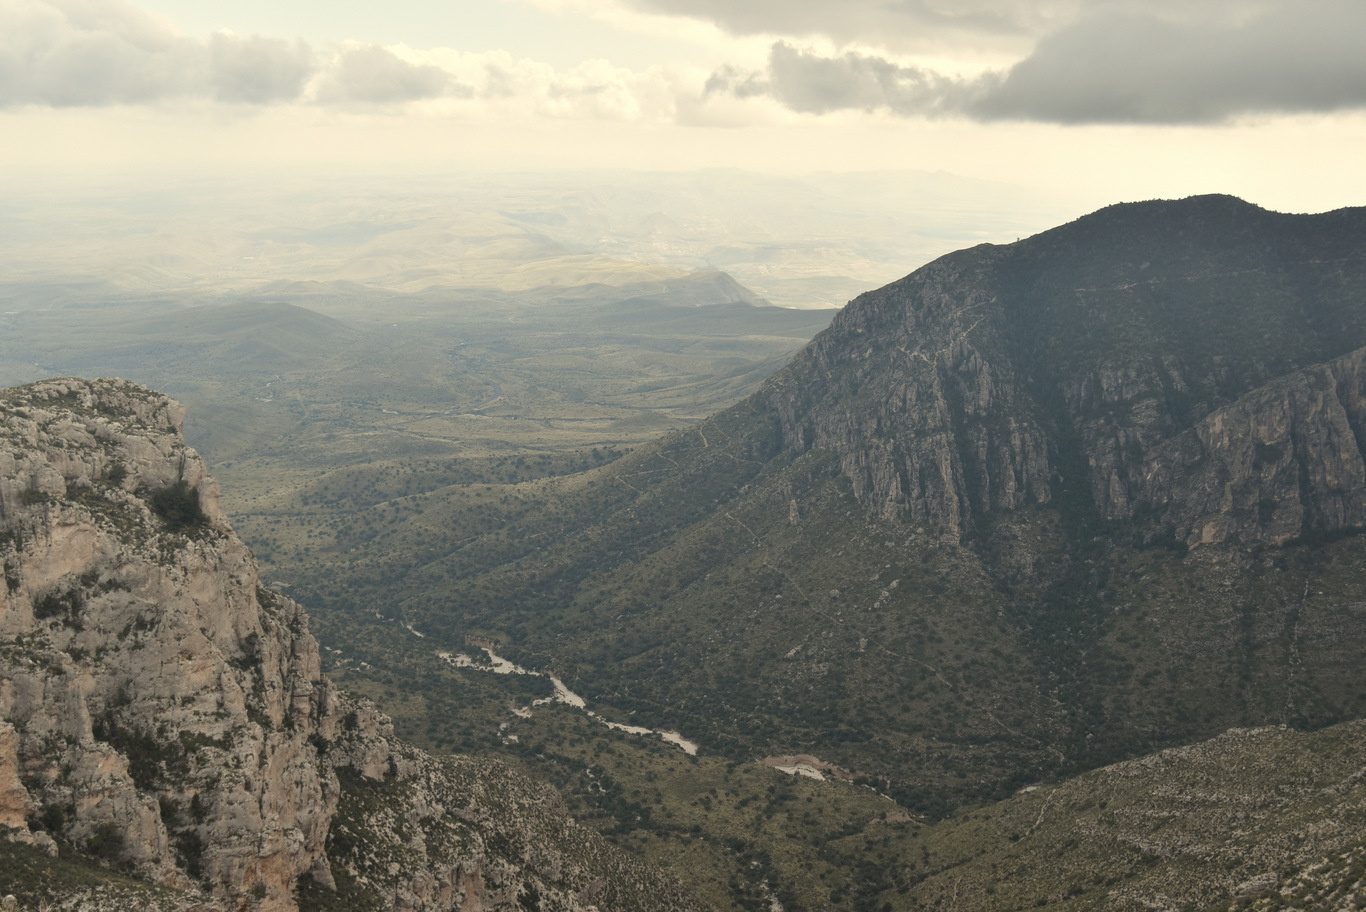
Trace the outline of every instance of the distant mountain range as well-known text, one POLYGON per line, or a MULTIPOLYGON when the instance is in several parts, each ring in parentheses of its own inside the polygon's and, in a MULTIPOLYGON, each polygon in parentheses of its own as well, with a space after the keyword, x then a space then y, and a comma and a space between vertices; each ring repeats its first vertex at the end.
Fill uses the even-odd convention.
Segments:
POLYGON ((472 289, 526 293, 592 283, 621 285, 722 269, 772 302, 794 306, 836 307, 859 292, 901 274, 905 267, 977 240, 1016 237, 1080 210, 1075 202, 997 182, 913 171, 775 177, 737 171, 713 170, 687 173, 612 172, 377 177, 345 180, 291 174, 284 180, 179 182, 163 175, 143 186, 81 186, 12 188, 0 218, 0 313, 54 303, 184 299, 229 302, 262 295, 298 303, 472 289))

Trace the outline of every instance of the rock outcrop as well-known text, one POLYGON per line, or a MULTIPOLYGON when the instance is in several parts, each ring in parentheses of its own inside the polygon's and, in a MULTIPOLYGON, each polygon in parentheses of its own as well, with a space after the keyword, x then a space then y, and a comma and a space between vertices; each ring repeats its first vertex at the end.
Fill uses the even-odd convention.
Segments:
MULTIPOLYGON (((314 891, 335 891, 341 871, 357 909, 512 909, 527 891, 549 898, 541 908, 576 909, 591 906, 597 880, 622 891, 622 908, 688 908, 682 891, 641 866, 624 886, 601 876, 605 867, 630 866, 562 820, 553 839, 506 838, 491 848, 482 837, 493 814, 459 804, 479 788, 500 790, 508 803, 543 804, 545 796, 526 784, 508 785, 497 768, 485 771, 502 785, 482 784, 395 742, 385 718, 337 692, 321 673, 318 649, 301 606, 261 586, 254 560, 219 511, 217 488, 181 435, 184 409, 167 398, 123 381, 52 380, 0 393, 0 801, 0 827, 26 842, 55 840, 206 907, 293 911, 301 880, 314 891), (338 805, 380 786, 394 793, 347 824, 368 838, 337 844, 338 805), (400 822, 388 831, 374 821, 385 814, 400 822), (382 869, 367 863, 386 852, 382 869), (650 895, 673 897, 657 907, 650 895)), ((495 825, 517 833, 527 815, 506 812, 495 825)))
POLYGON ((40 821, 51 832, 167 887, 199 887, 219 896, 254 895, 262 909, 289 909, 297 876, 322 862, 328 821, 338 799, 335 778, 319 765, 309 738, 335 729, 340 703, 321 676, 317 653, 300 607, 261 589, 249 551, 232 533, 217 507, 217 492, 198 456, 181 439, 184 412, 176 403, 126 383, 56 381, 23 389, 5 397, 0 455, 0 513, 6 586, 0 594, 0 714, 19 732, 18 767, 40 821))
POLYGON ((1359 349, 1342 358, 1296 372, 1252 392, 1206 416, 1193 427, 1147 450, 1135 492, 1136 508, 1157 511, 1178 540, 1192 546, 1232 539, 1278 545, 1305 534, 1338 532, 1366 526, 1366 466, 1361 445, 1366 441, 1366 417, 1361 406, 1366 349, 1359 349))
POLYGON ((1000 345, 1005 317, 987 282, 993 254, 975 250, 941 259, 903 280, 851 303, 787 370, 776 376, 759 396, 779 415, 784 445, 799 452, 811 449, 834 449, 857 497, 876 515, 900 519, 957 537, 969 530, 974 518, 993 510, 1008 510, 1051 500, 1053 474, 1046 431, 1019 375, 1000 345))

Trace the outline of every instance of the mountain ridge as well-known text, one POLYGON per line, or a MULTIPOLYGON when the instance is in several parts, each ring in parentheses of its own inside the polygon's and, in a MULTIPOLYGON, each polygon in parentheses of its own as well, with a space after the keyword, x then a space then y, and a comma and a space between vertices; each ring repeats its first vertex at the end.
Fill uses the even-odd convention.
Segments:
MULTIPOLYGON (((1197 197, 1177 203, 1119 204, 1007 247, 983 245, 943 257, 903 280, 855 299, 762 394, 782 419, 784 442, 797 450, 817 446, 837 451, 859 498, 874 512, 932 524, 951 534, 962 533, 975 514, 1051 501, 1064 454, 1048 454, 1048 439, 1077 432, 1088 451, 1108 447, 1104 465, 1087 471, 1097 501, 1139 469, 1124 454, 1135 446, 1151 448, 1157 439, 1200 417, 1172 407, 1179 395, 1205 386, 1219 398, 1219 378, 1189 377, 1192 346, 1218 343, 1225 352, 1251 334, 1241 324, 1257 314, 1177 314, 1173 322, 1164 302, 1140 299, 1154 285, 1228 279, 1273 284, 1272 293, 1247 298, 1264 300, 1299 278, 1295 262, 1265 263, 1263 235, 1274 222, 1321 226, 1314 216, 1281 216, 1229 197, 1197 197), (824 417, 812 395, 827 391, 826 400, 854 402, 876 383, 884 385, 869 426, 852 424, 846 414, 824 417), (1229 251, 1219 276, 1189 274, 1192 254, 1179 223, 1198 220, 1205 230, 1197 244, 1229 251), (1163 320, 1161 341, 1174 350, 1162 358, 1125 356, 1138 330, 1118 323, 1127 317, 1148 333, 1163 320), (1096 411, 1141 408, 1158 411, 1095 424, 1096 411), (1075 265, 1079 236, 1104 252, 1075 265), (1120 237, 1133 241, 1133 222, 1146 226, 1140 249, 1120 245, 1120 237), (1078 375, 1050 377, 1051 370, 1077 363, 1092 365, 1078 375), (1143 277, 1153 261, 1173 275, 1143 277), (1075 287, 1078 268, 1094 286, 1075 287), (917 478, 905 475, 908 464, 921 467, 917 478), (1092 362, 1108 355, 1104 369, 1092 362), (890 424, 901 437, 882 432, 890 424)), ((1313 336, 1294 351, 1274 351, 1274 340, 1260 340, 1225 384, 1258 385, 1290 370, 1346 354, 1366 341, 1359 286, 1351 299, 1330 307, 1336 331, 1323 339, 1324 315, 1308 325, 1313 336), (1263 365, 1258 348, 1275 362, 1263 365)), ((1363 210, 1333 212, 1333 228, 1282 246, 1298 248, 1326 233, 1360 279, 1363 210)), ((1311 287, 1292 305, 1301 310, 1324 303, 1328 291, 1311 287)), ((1100 504, 1103 514, 1128 516, 1133 504, 1100 504)))

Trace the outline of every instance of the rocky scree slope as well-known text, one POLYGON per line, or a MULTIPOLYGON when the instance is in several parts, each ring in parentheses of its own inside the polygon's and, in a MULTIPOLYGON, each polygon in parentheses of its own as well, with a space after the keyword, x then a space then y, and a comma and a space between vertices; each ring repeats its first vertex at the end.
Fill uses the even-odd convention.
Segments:
POLYGON ((183 408, 165 397, 120 380, 47 380, 0 394, 0 833, 8 872, 3 888, 34 901, 82 902, 86 908, 216 908, 482 909, 693 908, 679 885, 614 852, 566 818, 557 795, 488 762, 428 757, 396 741, 384 716, 336 691, 320 672, 318 649, 299 605, 261 586, 253 559, 218 509, 218 489, 182 436, 183 408), (104 879, 89 872, 90 859, 131 877, 104 879), (52 868, 86 872, 68 883, 53 878, 52 868))

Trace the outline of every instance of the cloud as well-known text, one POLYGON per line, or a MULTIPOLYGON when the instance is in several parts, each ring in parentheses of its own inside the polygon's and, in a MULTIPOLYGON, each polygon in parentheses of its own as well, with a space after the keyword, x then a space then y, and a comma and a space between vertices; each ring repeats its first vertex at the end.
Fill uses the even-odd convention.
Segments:
POLYGON ((824 0, 629 0, 630 5, 642 10, 709 21, 728 32, 744 35, 822 36, 840 42, 855 42, 897 46, 919 40, 932 42, 953 34, 1000 35, 1028 35, 1038 27, 1038 23, 1079 5, 1076 1, 1023 3, 1016 0, 900 0, 843 0, 837 4, 824 0))
MULTIPOLYGON (((835 44, 940 54, 971 50, 1014 48, 1017 57, 1038 39, 1089 16, 1112 10, 1155 15, 1172 21, 1236 22, 1275 6, 1296 9, 1320 0, 1132 0, 842 0, 838 3, 827 0, 583 0, 591 3, 622 4, 635 10, 707 22, 731 34, 784 37, 788 39, 825 39, 835 44)), ((527 0, 538 3, 563 3, 571 0, 527 0)))
POLYGON ((502 119, 539 118, 598 120, 625 122, 673 122, 676 118, 676 103, 680 95, 696 94, 696 83, 660 66, 641 71, 617 66, 600 59, 587 60, 571 68, 559 69, 540 61, 515 57, 503 50, 474 53, 445 48, 413 53, 414 58, 430 62, 451 75, 465 91, 440 108, 457 116, 488 116, 502 119))
POLYGON ((678 79, 656 67, 640 73, 595 59, 565 70, 498 51, 471 53, 442 49, 423 51, 355 42, 318 52, 305 42, 219 32, 202 41, 178 35, 168 25, 119 0, 0 0, 0 109, 19 106, 90 107, 192 100, 259 107, 288 104, 348 107, 396 107, 415 102, 439 102, 429 112, 476 117, 484 114, 625 121, 670 120, 681 88, 678 79))
POLYGON ((1045 38, 1032 55, 1015 66, 979 97, 970 112, 982 119, 1027 119, 1057 122, 1210 123, 1250 113, 1319 112, 1366 106, 1366 3, 1307 3, 1278 10, 1234 27, 1187 26, 1131 13, 1113 12, 1096 15, 1045 38))
POLYGON ((186 97, 207 97, 226 102, 264 104, 297 99, 314 70, 311 49, 301 41, 293 43, 255 36, 245 39, 221 32, 202 42, 180 36, 160 21, 119 0, 0 0, 0 107, 30 104, 57 107, 86 107, 157 102, 186 97))
POLYGON ((0 0, 0 106, 36 104, 64 107, 147 102, 185 92, 187 83, 202 82, 205 64, 201 47, 177 36, 160 23, 130 5, 119 2, 79 2, 75 0, 0 0))
POLYGON ((969 78, 950 77, 871 54, 852 52, 826 57, 781 41, 773 44, 766 69, 754 73, 722 67, 707 82, 706 94, 726 93, 741 98, 765 95, 798 112, 820 114, 843 110, 886 111, 903 116, 958 116, 982 121, 1023 120, 1073 124, 1086 123, 1208 124, 1256 113, 1320 112, 1366 107, 1366 3, 1310 2, 1225 25, 1168 19, 1117 9, 1101 11, 1044 37, 1029 56, 1007 70, 969 78))
POLYGON ((663 64, 637 72, 597 59, 564 69, 497 51, 476 52, 356 43, 317 50, 304 42, 220 32, 202 40, 184 36, 123 0, 0 0, 0 106, 93 107, 186 100, 257 107, 286 104, 396 108, 470 117, 493 111, 502 116, 742 124, 747 110, 756 118, 863 111, 902 117, 953 117, 982 122, 1209 124, 1251 114, 1366 109, 1366 2, 1351 0, 980 0, 616 0, 581 1, 708 19, 734 30, 774 34, 766 64, 716 68, 699 92, 705 72, 663 64), (993 58, 998 69, 966 75, 887 48, 951 32, 964 42, 1019 42, 1012 54, 993 58), (831 36, 859 43, 831 46, 831 36), (797 34, 816 36, 815 49, 797 34))
POLYGON ((772 47, 766 72, 747 74, 730 67, 719 70, 706 82, 705 95, 727 92, 741 99, 767 95, 798 113, 822 114, 851 109, 870 111, 885 109, 900 115, 930 115, 960 111, 971 85, 920 68, 903 66, 878 57, 850 52, 836 57, 825 57, 778 42, 772 47))
POLYGON ((154 103, 186 98, 256 106, 315 100, 325 104, 391 104, 465 92, 439 67, 409 63, 378 44, 347 46, 321 59, 306 42, 219 32, 202 41, 178 35, 160 21, 119 0, 0 0, 0 106, 94 107, 121 104, 154 103))
POLYGON ((214 96, 220 101, 265 104, 297 99, 315 69, 312 49, 302 41, 289 42, 255 36, 245 40, 221 31, 210 37, 207 48, 209 76, 208 82, 214 96))
POLYGON ((386 105, 439 97, 449 94, 466 97, 472 92, 467 88, 456 84, 449 73, 439 67, 428 64, 415 64, 402 59, 391 51, 377 44, 348 46, 341 51, 318 91, 318 100, 328 102, 336 101, 386 105))

